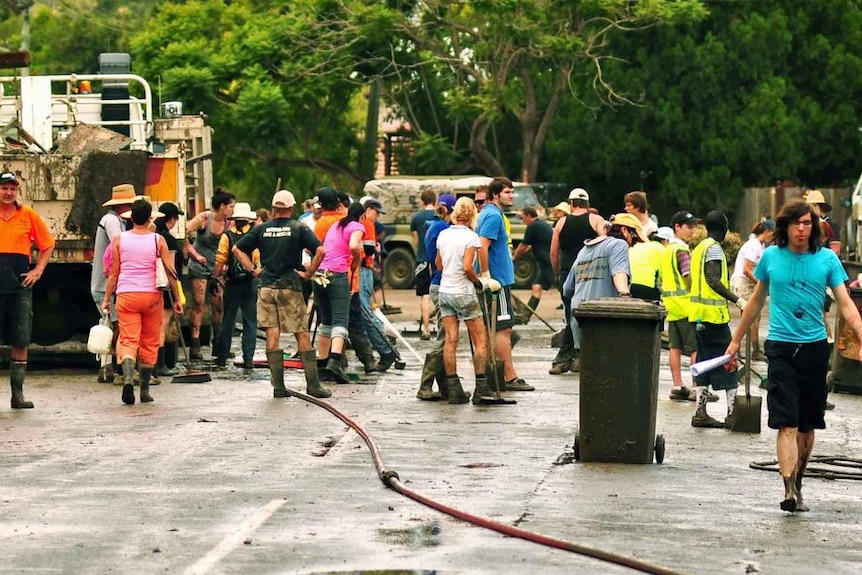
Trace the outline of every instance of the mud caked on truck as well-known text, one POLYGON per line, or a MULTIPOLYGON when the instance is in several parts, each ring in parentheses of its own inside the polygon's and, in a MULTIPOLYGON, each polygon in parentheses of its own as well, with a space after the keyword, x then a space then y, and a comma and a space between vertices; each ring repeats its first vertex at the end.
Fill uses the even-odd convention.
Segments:
MULTIPOLYGON (((431 189, 438 195, 449 193, 457 197, 465 196, 474 197, 476 189, 491 182, 492 178, 484 176, 395 176, 367 181, 363 189, 363 194, 376 198, 383 204, 386 214, 381 214, 381 220, 386 230, 382 248, 385 255, 383 269, 386 284, 396 289, 410 288, 413 284, 416 257, 410 225, 411 218, 422 209, 420 197, 423 190, 431 189)), ((515 202, 505 213, 511 224, 511 237, 513 249, 517 247, 523 238, 526 227, 520 219, 520 209, 526 206, 532 206, 536 208, 540 216, 544 216, 544 210, 529 184, 514 182, 515 202)), ((533 255, 529 252, 515 261, 515 287, 528 289, 539 271, 533 255)))
MULTIPOLYGON (((159 118, 154 117, 153 96, 148 81, 131 73, 129 54, 101 54, 99 75, 0 76, 0 168, 17 174, 21 183, 20 200, 35 209, 44 219, 56 241, 55 252, 40 281, 34 287, 33 343, 47 347, 70 341, 73 349, 81 348, 90 328, 98 321, 99 315, 89 290, 95 231, 104 211, 101 204, 109 198, 114 185, 131 182, 139 194, 147 195, 156 206, 165 201, 175 202, 190 217, 204 208, 212 195, 211 130, 202 116, 183 116, 178 101, 162 104, 159 118)), ((182 240, 185 226, 183 220, 171 232, 182 240)))

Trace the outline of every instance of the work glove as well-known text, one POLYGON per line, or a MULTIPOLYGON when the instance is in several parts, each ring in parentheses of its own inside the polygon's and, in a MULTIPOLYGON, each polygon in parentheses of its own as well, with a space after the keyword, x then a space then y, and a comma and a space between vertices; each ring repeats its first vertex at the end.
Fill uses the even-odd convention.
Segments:
POLYGON ((311 280, 323 288, 327 288, 331 281, 322 271, 316 271, 312 277, 311 280))
POLYGON ((479 281, 480 279, 481 287, 482 291, 490 291, 494 293, 501 291, 502 286, 499 281, 492 279, 488 271, 480 276, 479 281))
POLYGON ((740 311, 744 311, 745 308, 747 304, 747 301, 743 298, 739 297, 741 298, 737 298, 736 305, 740 311))

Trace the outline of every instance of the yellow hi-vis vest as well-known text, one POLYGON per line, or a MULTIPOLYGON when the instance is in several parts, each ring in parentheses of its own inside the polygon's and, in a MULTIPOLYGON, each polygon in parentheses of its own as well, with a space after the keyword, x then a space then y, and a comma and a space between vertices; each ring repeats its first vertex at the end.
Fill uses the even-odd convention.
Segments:
MULTIPOLYGON (((716 240, 707 237, 692 251, 690 304, 689 311, 689 321, 694 323, 701 321, 716 324, 724 324, 729 323, 729 312, 726 299, 713 290, 707 283, 705 275, 706 251, 711 246, 717 244, 716 240)), ((722 257, 721 264, 721 282, 726 288, 729 284, 728 271, 726 257, 722 257)))
POLYGON ((656 277, 661 265, 662 258, 665 252, 665 246, 655 241, 639 242, 629 249, 629 259, 631 271, 631 283, 649 287, 656 287, 656 277))
POLYGON ((667 321, 674 321, 689 318, 690 294, 683 277, 678 268, 678 252, 682 251, 689 252, 688 246, 674 241, 667 246, 660 268, 660 276, 662 289, 661 294, 662 300, 667 311, 667 321))

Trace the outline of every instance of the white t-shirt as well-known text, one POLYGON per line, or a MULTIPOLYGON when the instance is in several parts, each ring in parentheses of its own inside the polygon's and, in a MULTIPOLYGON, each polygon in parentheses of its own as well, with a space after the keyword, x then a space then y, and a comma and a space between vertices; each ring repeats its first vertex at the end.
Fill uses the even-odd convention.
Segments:
POLYGON ((464 272, 464 253, 468 247, 481 248, 481 242, 479 236, 472 230, 462 225, 453 225, 440 232, 437 241, 437 250, 442 262, 443 267, 440 284, 440 293, 455 294, 475 294, 475 288, 464 272))
POLYGON ((741 247, 737 255, 732 278, 745 278, 750 282, 751 280, 744 275, 744 264, 746 260, 753 262, 754 266, 752 269, 752 273, 759 262, 763 254, 765 248, 756 236, 748 239, 741 247))

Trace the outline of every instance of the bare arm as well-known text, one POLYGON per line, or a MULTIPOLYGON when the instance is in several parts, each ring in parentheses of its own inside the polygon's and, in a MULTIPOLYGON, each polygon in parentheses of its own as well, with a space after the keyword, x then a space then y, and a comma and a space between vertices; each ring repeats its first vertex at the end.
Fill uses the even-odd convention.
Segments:
POLYGON ((513 255, 513 260, 518 259, 522 255, 532 250, 532 246, 524 244, 524 242, 520 242, 513 255))
POLYGON ((756 277, 753 274, 754 269, 756 264, 752 261, 747 259, 744 262, 744 266, 743 273, 745 277, 754 283, 758 281, 756 277))
POLYGON ((310 263, 306 266, 306 270, 304 272, 297 270, 294 271, 304 280, 310 279, 318 269, 321 262, 325 255, 325 249, 321 243, 318 247, 312 257, 310 263))
POLYGON ((565 224, 565 217, 561 217, 556 223, 554 227, 550 248, 550 256, 551 264, 555 277, 559 277, 560 271, 559 249, 560 247, 560 236, 562 229, 565 224))
POLYGON ((489 272, 488 251, 486 247, 482 246, 478 251, 478 257, 480 273, 484 274, 489 272))
POLYGON ((590 222, 592 227, 600 237, 606 235, 605 222, 604 218, 597 214, 590 214, 590 222))
POLYGON ((706 261, 704 273, 707 285, 714 291, 724 298, 735 304, 739 298, 723 285, 721 280, 722 270, 722 263, 717 260, 706 261))
POLYGON ((169 288, 173 297, 174 310, 177 315, 182 315, 183 311, 183 307, 180 300, 177 275, 175 268, 174 259, 173 255, 168 249, 165 239, 161 236, 157 236, 159 245, 159 255, 167 272, 169 288))
POLYGON ((619 294, 630 294, 629 281, 629 277, 627 273, 623 272, 619 272, 613 275, 613 283, 615 288, 619 294))
POLYGON ((54 250, 53 246, 39 252, 35 268, 25 273, 21 283, 24 288, 30 288, 40 279, 46 267, 49 262, 54 250))
POLYGON ((255 267, 249 255, 234 245, 230 251, 240 264, 242 268, 255 277, 259 277, 261 276, 263 269, 255 267))
POLYGON ((198 254, 189 238, 189 235, 201 229, 206 223, 209 212, 205 211, 198 214, 193 218, 186 222, 186 244, 188 256, 203 266, 206 262, 206 258, 198 254))
MULTIPOLYGON (((750 299, 747 304, 733 333, 731 342, 724 353, 734 356, 739 350, 743 337, 748 331, 755 318, 759 317, 766 300, 768 285, 763 282, 758 281, 750 299)), ((725 367, 732 371, 736 369, 735 358, 725 367)))
POLYGON ((351 269, 355 270, 359 267, 363 252, 362 239, 364 234, 364 230, 358 230, 353 232, 352 232, 349 238, 349 246, 352 257, 350 264, 351 269))
POLYGON ((481 283, 478 276, 475 271, 474 264, 477 248, 473 247, 467 247, 464 252, 463 269, 467 278, 477 287, 481 287, 481 283))
POLYGON ((112 249, 112 260, 111 273, 107 280, 105 295, 103 299, 102 310, 106 313, 110 308, 110 301, 113 296, 117 286, 119 272, 121 263, 120 260, 120 253, 119 249, 120 237, 117 237, 112 243, 109 249, 112 249))

